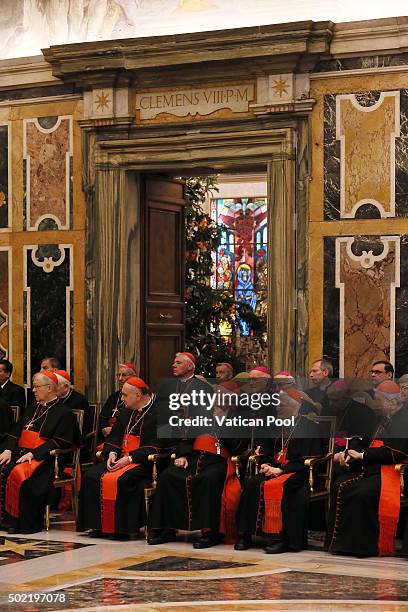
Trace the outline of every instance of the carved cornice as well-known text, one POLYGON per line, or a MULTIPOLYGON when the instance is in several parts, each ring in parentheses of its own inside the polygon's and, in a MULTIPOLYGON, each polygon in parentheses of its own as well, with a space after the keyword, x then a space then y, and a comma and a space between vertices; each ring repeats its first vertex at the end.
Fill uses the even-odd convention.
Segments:
POLYGON ((155 85, 164 86, 176 81, 180 84, 184 81, 204 82, 213 78, 239 79, 265 74, 310 70, 317 61, 328 54, 334 24, 328 21, 320 22, 305 21, 294 23, 185 34, 56 46, 43 50, 45 59, 51 64, 54 76, 66 82, 74 82, 88 88, 98 84, 118 86, 125 79, 137 84, 142 81, 144 86, 155 85))
POLYGON ((0 61, 0 89, 19 87, 25 87, 31 85, 44 86, 58 83, 59 82, 52 73, 50 65, 46 62, 42 56, 37 57, 22 58, 0 61))
POLYGON ((335 24, 333 31, 333 39, 331 43, 330 52, 332 56, 368 55, 378 53, 386 52, 390 53, 395 52, 400 52, 408 50, 408 18, 403 16, 384 19, 370 20, 335 24))

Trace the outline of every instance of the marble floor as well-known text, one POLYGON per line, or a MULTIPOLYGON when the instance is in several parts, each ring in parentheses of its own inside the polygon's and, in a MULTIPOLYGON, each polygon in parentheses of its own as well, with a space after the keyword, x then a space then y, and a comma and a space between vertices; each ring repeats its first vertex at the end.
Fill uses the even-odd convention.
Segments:
POLYGON ((105 611, 125 610, 142 612, 163 609, 173 611, 204 610, 208 612, 230 610, 238 611, 269 610, 286 612, 313 611, 408 611, 408 560, 402 558, 362 559, 329 555, 322 551, 318 534, 312 534, 312 549, 301 552, 267 556, 260 547, 243 552, 235 552, 230 546, 222 545, 204 551, 196 550, 191 546, 191 536, 181 536, 180 541, 156 547, 147 546, 141 533, 140 539, 129 541, 94 539, 76 534, 69 515, 53 515, 50 531, 28 536, 0 534, 0 611, 30 612, 58 610, 105 611))

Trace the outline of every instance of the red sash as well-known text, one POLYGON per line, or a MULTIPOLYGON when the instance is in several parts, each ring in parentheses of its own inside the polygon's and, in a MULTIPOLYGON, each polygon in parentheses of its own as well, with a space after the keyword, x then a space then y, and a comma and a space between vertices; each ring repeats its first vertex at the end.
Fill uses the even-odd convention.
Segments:
MULTIPOLYGON (((268 533, 279 534, 282 530, 282 512, 281 507, 283 496, 284 484, 294 473, 287 473, 270 479, 264 482, 264 500, 265 508, 264 513, 263 532, 268 533)), ((286 458, 287 450, 287 446, 279 458, 279 454, 274 458, 276 463, 278 463, 282 466, 286 465, 288 461, 286 458)))
MULTIPOLYGON (((381 468, 381 485, 379 507, 378 513, 379 527, 379 533, 378 544, 379 556, 386 556, 395 554, 395 542, 400 510, 400 475, 393 465, 383 465, 381 468)), ((373 440, 370 445, 370 448, 378 448, 384 446, 383 440, 373 440)))
MULTIPOLYGON (((222 443, 219 450, 219 455, 227 460, 227 471, 221 501, 220 524, 219 528, 221 533, 225 534, 225 541, 228 545, 236 540, 237 534, 235 517, 239 504, 241 493, 241 486, 235 471, 235 467, 230 458, 229 453, 222 443)), ((194 450, 204 451, 213 454, 217 454, 216 438, 207 434, 205 434, 195 439, 193 447, 194 450)))
MULTIPOLYGON (((126 472, 140 464, 131 463, 116 471, 112 472, 106 472, 102 475, 101 482, 101 531, 104 533, 115 533, 115 513, 117 494, 117 487, 118 479, 126 472)), ((122 442, 122 451, 123 455, 128 456, 130 452, 138 449, 140 445, 140 436, 130 435, 125 435, 122 442)))
MULTIPOLYGON (((30 464, 28 461, 17 465, 12 469, 7 479, 5 497, 5 508, 8 513, 16 519, 19 515, 19 497, 22 484, 31 477, 34 472, 43 462, 33 459, 30 464)), ((46 442, 46 439, 40 437, 39 432, 35 432, 30 430, 23 430, 20 436, 18 444, 19 448, 34 449, 46 442)))

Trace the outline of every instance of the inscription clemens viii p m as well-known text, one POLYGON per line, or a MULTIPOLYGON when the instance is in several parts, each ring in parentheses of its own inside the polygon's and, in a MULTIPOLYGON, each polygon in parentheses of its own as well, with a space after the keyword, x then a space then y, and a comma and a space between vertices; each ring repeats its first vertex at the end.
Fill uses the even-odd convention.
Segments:
POLYGON ((189 115, 193 116, 197 114, 206 115, 223 108, 228 108, 234 112, 248 112, 249 102, 254 101, 254 84, 236 86, 232 85, 228 87, 217 87, 189 90, 184 90, 147 93, 141 93, 136 95, 136 107, 140 112, 140 120, 154 118, 161 113, 166 113, 182 117, 189 115))

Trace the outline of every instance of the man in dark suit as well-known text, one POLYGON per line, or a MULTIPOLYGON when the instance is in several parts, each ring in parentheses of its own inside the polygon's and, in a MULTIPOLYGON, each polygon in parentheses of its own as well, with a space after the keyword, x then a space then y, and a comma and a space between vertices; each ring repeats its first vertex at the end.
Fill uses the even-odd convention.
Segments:
POLYGON ((13 366, 11 362, 5 359, 0 359, 0 397, 11 406, 19 406, 22 411, 25 407, 26 401, 24 388, 12 382, 11 377, 13 370, 13 366))
POLYGON ((304 391, 313 401, 318 403, 322 406, 322 410, 326 411, 329 403, 328 401, 327 392, 332 382, 333 370, 333 366, 331 362, 326 359, 321 359, 312 363, 312 366, 309 375, 313 385, 304 391))
POLYGON ((8 424, 11 426, 13 423, 13 415, 10 409, 11 406, 18 406, 21 414, 25 408, 26 402, 25 392, 24 388, 14 383, 10 380, 13 370, 13 366, 11 362, 6 359, 0 359, 0 408, 1 412, 0 421, 0 435, 8 433, 9 429, 8 424))

